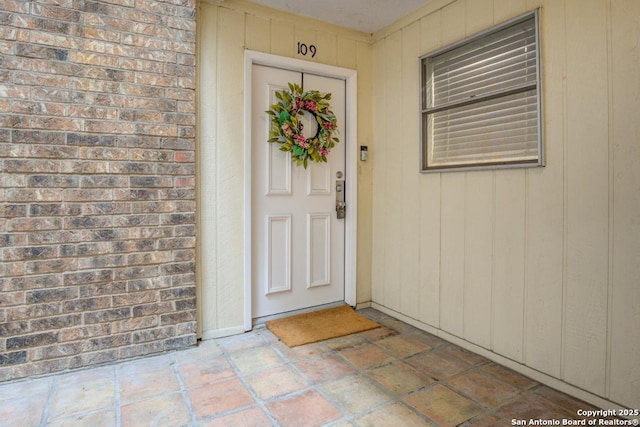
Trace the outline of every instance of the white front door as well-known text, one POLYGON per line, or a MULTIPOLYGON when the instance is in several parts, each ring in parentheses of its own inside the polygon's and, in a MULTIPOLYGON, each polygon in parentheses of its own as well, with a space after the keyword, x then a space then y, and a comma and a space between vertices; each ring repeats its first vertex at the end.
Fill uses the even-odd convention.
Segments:
POLYGON ((344 301, 345 220, 336 218, 336 187, 340 180, 348 179, 345 174, 345 80, 336 79, 253 64, 252 71, 251 207, 252 247, 252 318, 256 318, 340 301, 344 301), (290 154, 279 150, 279 144, 269 143, 270 117, 264 112, 277 101, 275 92, 288 88, 288 83, 296 83, 306 90, 317 90, 323 93, 331 93, 331 108, 337 118, 340 142, 331 151, 326 164, 310 162, 306 170, 292 162, 290 154))

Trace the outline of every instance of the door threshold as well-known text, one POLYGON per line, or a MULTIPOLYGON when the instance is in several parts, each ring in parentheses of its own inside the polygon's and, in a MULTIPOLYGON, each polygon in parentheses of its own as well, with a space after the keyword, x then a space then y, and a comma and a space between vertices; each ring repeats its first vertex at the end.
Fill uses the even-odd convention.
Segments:
POLYGON ((253 327, 257 327, 262 326, 268 321, 291 316, 299 314, 302 314, 321 310, 331 308, 347 305, 345 301, 340 301, 331 303, 310 307, 276 314, 262 317, 254 318, 252 320, 253 327))

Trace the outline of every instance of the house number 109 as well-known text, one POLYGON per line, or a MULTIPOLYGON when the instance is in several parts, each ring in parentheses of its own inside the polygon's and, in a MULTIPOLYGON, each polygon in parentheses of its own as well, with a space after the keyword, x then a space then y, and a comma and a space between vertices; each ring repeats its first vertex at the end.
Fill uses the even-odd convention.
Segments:
POLYGON ((308 53, 310 53, 312 58, 314 58, 316 53, 316 46, 312 44, 308 46, 304 43, 297 42, 297 53, 306 57, 308 53))

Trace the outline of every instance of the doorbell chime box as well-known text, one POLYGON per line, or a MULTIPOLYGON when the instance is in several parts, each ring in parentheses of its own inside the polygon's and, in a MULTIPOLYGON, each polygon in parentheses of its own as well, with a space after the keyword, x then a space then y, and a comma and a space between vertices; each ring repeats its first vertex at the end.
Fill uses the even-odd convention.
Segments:
POLYGON ((366 146, 360 146, 360 160, 363 161, 367 161, 368 159, 368 147, 366 146))

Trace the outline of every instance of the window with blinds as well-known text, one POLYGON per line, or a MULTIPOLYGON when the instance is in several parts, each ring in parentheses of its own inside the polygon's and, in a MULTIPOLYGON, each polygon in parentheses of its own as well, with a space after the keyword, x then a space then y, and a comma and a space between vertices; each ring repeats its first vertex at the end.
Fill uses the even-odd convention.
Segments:
POLYGON ((541 135, 540 84, 537 12, 533 12, 449 47, 421 58, 422 120, 422 171, 428 171, 455 168, 479 168, 509 166, 541 166, 543 161, 541 135))

